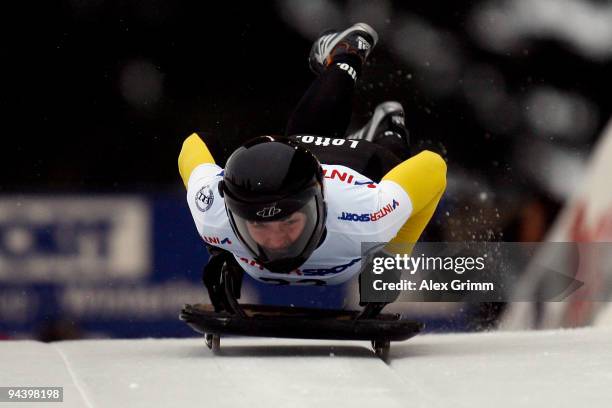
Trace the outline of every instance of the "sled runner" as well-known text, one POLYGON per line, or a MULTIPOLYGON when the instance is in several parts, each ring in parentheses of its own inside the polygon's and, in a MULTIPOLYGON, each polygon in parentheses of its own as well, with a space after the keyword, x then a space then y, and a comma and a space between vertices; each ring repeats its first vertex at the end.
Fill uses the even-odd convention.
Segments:
POLYGON ((197 332, 204 334, 207 346, 214 352, 220 351, 220 337, 226 335, 313 339, 352 340, 370 340, 375 354, 385 360, 388 358, 390 342, 407 340, 420 332, 423 327, 423 323, 404 319, 399 314, 378 314, 373 317, 364 317, 363 312, 256 305, 238 305, 237 313, 215 312, 212 305, 204 304, 184 305, 179 317, 197 332))

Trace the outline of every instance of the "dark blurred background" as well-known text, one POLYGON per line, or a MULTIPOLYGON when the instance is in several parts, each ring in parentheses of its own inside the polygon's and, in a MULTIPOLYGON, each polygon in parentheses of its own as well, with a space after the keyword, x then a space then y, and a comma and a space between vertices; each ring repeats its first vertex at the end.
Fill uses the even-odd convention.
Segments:
MULTIPOLYGON (((20 207, 60 193, 83 198, 95 193, 113 197, 136 194, 151 206, 152 239, 152 273, 162 273, 155 257, 164 258, 172 246, 172 255, 188 264, 174 263, 174 268, 193 268, 191 279, 197 283, 201 258, 188 258, 199 242, 183 200, 176 162, 181 143, 194 129, 216 136, 229 153, 244 140, 262 134, 282 133, 288 116, 313 77, 306 62, 313 39, 324 29, 344 27, 359 20, 375 26, 381 38, 358 84, 352 128, 362 126, 378 103, 391 99, 403 103, 415 150, 430 149, 442 154, 449 163, 449 188, 425 239, 540 241, 566 198, 579 183, 587 157, 609 117, 612 56, 612 3, 598 0, 492 0, 453 2, 434 0, 423 2, 346 0, 226 1, 110 0, 69 0, 20 5, 17 13, 4 15, 9 28, 2 53, 5 72, 1 103, 6 116, 0 174, 0 189, 4 202, 4 256, 19 252, 34 224, 40 227, 36 240, 47 256, 58 236, 49 226, 26 221, 26 236, 7 232, 20 207), (166 221, 161 239, 157 220, 171 213, 176 225, 166 221)), ((6 271, 17 275, 28 251, 6 271)), ((25 319, 16 331, 24 334, 33 329, 25 319)))
MULTIPOLYGON (((535 162, 551 153, 567 156, 568 166, 580 164, 579 154, 585 153, 595 140, 610 111, 609 80, 612 52, 612 7, 608 2, 585 0, 522 0, 457 2, 319 1, 210 2, 157 0, 147 1, 70 0, 39 3, 22 22, 25 36, 14 35, 6 63, 12 67, 1 96, 12 120, 21 125, 4 138, 1 188, 12 191, 61 187, 72 190, 164 188, 178 184, 175 161, 182 139, 195 129, 214 133, 232 148, 244 139, 264 133, 281 133, 291 110, 313 77, 305 63, 313 39, 321 30, 363 20, 375 26, 382 38, 360 83, 359 97, 355 105, 355 127, 366 121, 373 107, 382 100, 395 99, 404 104, 414 140, 444 153, 452 165, 474 172, 495 184, 522 178, 520 170, 542 172, 535 162)), ((529 180, 548 189, 545 173, 529 180)))

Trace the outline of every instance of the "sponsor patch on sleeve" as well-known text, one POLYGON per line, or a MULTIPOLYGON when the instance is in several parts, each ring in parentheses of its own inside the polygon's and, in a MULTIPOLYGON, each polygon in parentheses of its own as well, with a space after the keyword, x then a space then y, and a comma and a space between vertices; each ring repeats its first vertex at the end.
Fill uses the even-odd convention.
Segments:
POLYGON ((205 212, 210 209, 214 201, 214 194, 212 190, 208 184, 199 190, 196 194, 195 199, 195 203, 197 207, 200 211, 205 212))

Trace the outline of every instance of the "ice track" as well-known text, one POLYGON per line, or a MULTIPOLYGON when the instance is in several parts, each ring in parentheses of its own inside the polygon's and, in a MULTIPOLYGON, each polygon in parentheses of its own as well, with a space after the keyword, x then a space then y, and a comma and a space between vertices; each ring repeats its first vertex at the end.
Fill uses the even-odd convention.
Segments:
MULTIPOLYGON (((223 355, 215 356, 204 346, 203 339, 125 340, 71 341, 48 344, 28 341, 0 341, 0 386, 64 386, 64 403, 47 406, 76 407, 295 407, 512 407, 612 407, 612 329, 590 328, 564 331, 436 335, 423 335, 402 343, 392 343, 390 365, 373 356, 366 342, 313 341, 276 339, 222 339, 223 355)), ((40 405, 20 403, 21 408, 40 405)))

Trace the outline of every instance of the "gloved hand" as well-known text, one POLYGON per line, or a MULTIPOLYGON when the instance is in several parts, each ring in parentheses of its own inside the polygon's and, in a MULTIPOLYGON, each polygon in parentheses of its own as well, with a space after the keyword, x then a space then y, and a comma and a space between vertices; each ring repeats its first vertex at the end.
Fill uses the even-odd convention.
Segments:
POLYGON ((202 278, 212 304, 216 312, 227 311, 233 313, 232 301, 227 298, 228 295, 225 288, 225 283, 224 279, 229 279, 230 295, 235 299, 240 299, 241 285, 244 271, 236 264, 232 254, 224 250, 209 246, 208 250, 210 254, 209 262, 204 266, 202 278))

